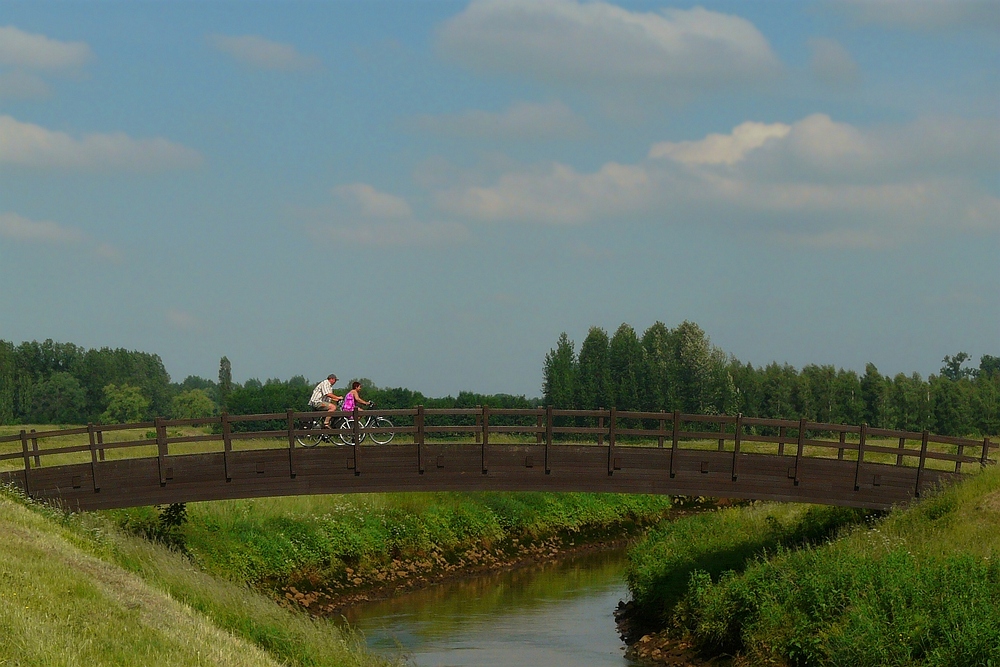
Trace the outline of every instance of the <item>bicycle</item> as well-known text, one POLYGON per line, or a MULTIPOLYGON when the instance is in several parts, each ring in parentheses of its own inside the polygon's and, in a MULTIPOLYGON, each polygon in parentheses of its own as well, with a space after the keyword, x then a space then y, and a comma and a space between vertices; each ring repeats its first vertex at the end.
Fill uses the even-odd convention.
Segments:
MULTIPOLYGON (((345 417, 340 420, 338 428, 338 436, 342 443, 346 445, 354 444, 354 419, 350 417, 345 417)), ((359 429, 380 428, 392 428, 393 424, 389 419, 381 416, 362 415, 359 419, 359 429)), ((393 439, 394 433, 390 432, 386 433, 368 432, 361 430, 358 437, 358 444, 362 443, 369 436, 373 442, 380 445, 388 444, 393 439)), ((374 402, 369 402, 369 407, 374 408, 374 402)))
MULTIPOLYGON (((323 442, 332 442, 337 445, 353 445, 354 419, 350 417, 338 418, 333 426, 328 428, 323 426, 324 417, 318 417, 305 423, 304 428, 310 431, 315 431, 298 436, 296 440, 302 447, 311 448, 323 442)), ((380 428, 392 428, 393 424, 388 418, 365 415, 359 419, 359 429, 380 428)), ((368 433, 363 430, 359 434, 359 444, 370 436, 373 442, 380 445, 388 444, 393 438, 394 433, 368 433)), ((372 401, 370 408, 375 405, 372 401)))

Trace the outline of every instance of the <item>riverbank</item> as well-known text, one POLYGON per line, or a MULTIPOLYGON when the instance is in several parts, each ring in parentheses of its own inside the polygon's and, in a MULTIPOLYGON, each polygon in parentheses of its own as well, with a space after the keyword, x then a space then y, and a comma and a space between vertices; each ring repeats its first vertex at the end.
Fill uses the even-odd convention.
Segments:
POLYGON ((678 664, 651 655, 650 647, 684 647, 695 657, 730 659, 735 666, 762 664, 871 666, 902 665, 950 666, 1000 664, 1000 469, 994 467, 887 516, 870 516, 859 522, 833 508, 808 508, 762 504, 691 517, 657 527, 631 552, 627 578, 636 602, 630 616, 646 624, 632 654, 651 664, 678 664))
POLYGON ((287 606, 299 607, 317 615, 336 614, 342 607, 353 602, 388 595, 401 588, 409 589, 488 570, 514 567, 521 563, 555 558, 571 550, 620 541, 656 523, 670 513, 672 505, 669 497, 607 494, 485 493, 425 493, 275 498, 188 504, 184 522, 168 531, 162 527, 163 515, 151 507, 107 512, 108 516, 126 531, 165 539, 187 552, 194 563, 215 575, 260 590, 287 606))

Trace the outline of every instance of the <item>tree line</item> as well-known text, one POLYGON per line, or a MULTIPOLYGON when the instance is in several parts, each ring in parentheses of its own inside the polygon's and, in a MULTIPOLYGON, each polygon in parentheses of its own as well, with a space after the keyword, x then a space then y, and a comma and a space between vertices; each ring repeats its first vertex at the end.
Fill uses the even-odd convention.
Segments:
POLYGON ((592 409, 614 407, 622 410, 679 411, 686 413, 735 414, 764 418, 805 419, 824 423, 867 424, 877 427, 914 431, 926 429, 944 435, 1000 434, 1000 357, 982 355, 978 369, 964 366, 970 356, 964 352, 944 357, 942 369, 925 380, 917 373, 885 376, 872 363, 867 364, 864 375, 827 365, 810 364, 799 370, 790 365, 773 362, 761 368, 742 362, 713 345, 699 325, 686 321, 672 329, 657 321, 640 336, 625 322, 610 336, 600 327, 591 327, 577 354, 574 342, 563 332, 543 360, 543 401, 561 409, 592 409))
MULTIPOLYGON (((213 417, 224 411, 235 415, 285 412, 289 408, 304 412, 315 384, 301 375, 285 380, 252 378, 241 384, 233 381, 231 361, 225 356, 220 359, 217 381, 193 375, 180 382, 172 382, 159 355, 112 348, 88 349, 69 343, 31 341, 18 344, 0 340, 0 424, 65 424, 138 422, 160 416, 177 419, 213 417)), ((432 398, 406 388, 379 388, 368 378, 359 378, 364 396, 385 408, 410 408, 420 405, 431 408, 460 408, 481 405, 512 408, 536 407, 540 400, 504 394, 491 395, 463 392, 454 397, 432 398)), ((242 422, 241 427, 257 425, 242 422)))
MULTIPOLYGON (((1000 434, 1000 357, 983 354, 978 367, 968 367, 968 353, 945 356, 939 373, 924 379, 918 373, 885 376, 870 362, 863 373, 813 363, 800 369, 774 362, 762 367, 744 363, 713 345, 696 323, 684 322, 672 329, 657 321, 639 336, 633 327, 624 323, 610 336, 600 327, 592 327, 578 350, 564 332, 544 358, 542 398, 461 391, 457 396, 431 397, 410 389, 380 387, 362 377, 363 395, 383 408, 469 408, 487 404, 493 408, 532 408, 542 404, 571 409, 617 408, 621 410, 672 411, 707 414, 743 414, 748 416, 856 424, 913 431, 929 430, 945 435, 1000 434)), ((67 424, 136 422, 159 416, 179 419, 210 417, 225 412, 232 414, 279 413, 288 409, 305 410, 315 383, 299 375, 288 380, 252 378, 241 384, 233 382, 230 359, 221 357, 217 380, 191 376, 173 383, 158 355, 118 348, 87 349, 68 343, 31 341, 17 345, 0 339, 0 424, 37 423, 67 424)), ((437 423, 466 423, 466 419, 457 417, 437 423)))

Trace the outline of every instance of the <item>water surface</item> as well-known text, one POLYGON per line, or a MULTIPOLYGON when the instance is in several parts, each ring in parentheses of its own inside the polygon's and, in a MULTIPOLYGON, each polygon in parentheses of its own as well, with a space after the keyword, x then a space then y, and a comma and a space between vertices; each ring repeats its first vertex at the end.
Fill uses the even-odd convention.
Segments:
POLYGON ((355 606, 344 613, 350 625, 364 633, 370 650, 385 655, 405 655, 410 663, 421 667, 460 667, 511 665, 525 667, 621 667, 634 664, 623 658, 625 646, 618 636, 612 613, 620 600, 629 599, 622 577, 625 559, 624 549, 581 555, 539 566, 449 582, 384 601, 355 606))

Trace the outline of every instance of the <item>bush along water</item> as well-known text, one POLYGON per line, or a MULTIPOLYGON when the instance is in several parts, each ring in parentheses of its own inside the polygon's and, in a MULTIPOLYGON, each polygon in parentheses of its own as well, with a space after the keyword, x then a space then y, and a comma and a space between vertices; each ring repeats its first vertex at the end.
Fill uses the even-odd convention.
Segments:
MULTIPOLYGON (((672 507, 669 497, 608 494, 500 493, 415 493, 275 498, 189 504, 182 534, 191 558, 207 571, 253 586, 316 613, 331 613, 353 597, 369 595, 372 590, 409 586, 471 570, 503 567, 519 561, 551 558, 562 549, 620 539, 659 521, 672 507)), ((136 518, 149 510, 118 510, 113 513, 120 526, 141 524, 136 518)))
MULTIPOLYGON (((844 529, 836 539, 796 545, 787 541, 744 561, 742 568, 718 565, 711 554, 730 559, 738 539, 720 540, 713 529, 698 548, 686 548, 670 532, 657 534, 635 551, 629 577, 637 599, 655 608, 667 633, 685 640, 704 655, 735 655, 734 664, 880 666, 1000 666, 1000 470, 994 468, 867 525, 844 529), (647 558, 656 554, 673 554, 654 577, 647 558)), ((752 510, 743 510, 746 525, 759 524, 752 510)), ((719 513, 719 525, 735 521, 719 513)))

